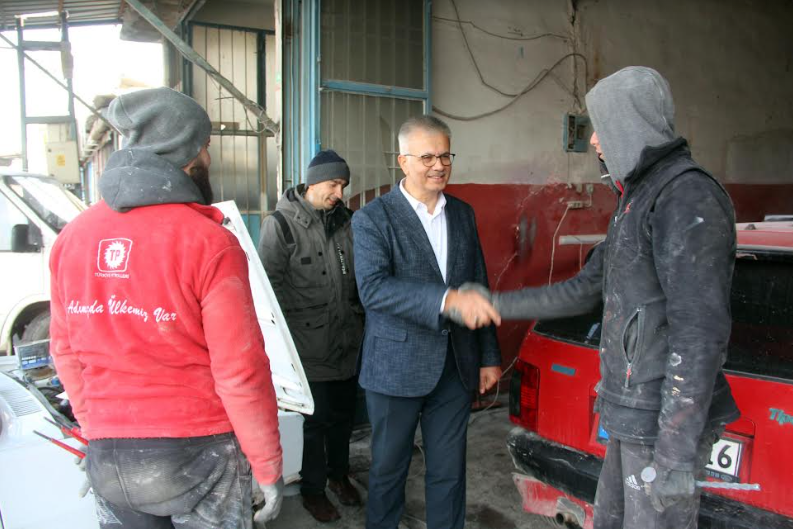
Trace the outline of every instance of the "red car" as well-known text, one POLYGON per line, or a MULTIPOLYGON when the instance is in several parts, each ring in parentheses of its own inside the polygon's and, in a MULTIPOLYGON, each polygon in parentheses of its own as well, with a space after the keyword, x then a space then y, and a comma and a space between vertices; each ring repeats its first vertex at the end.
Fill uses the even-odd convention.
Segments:
MULTIPOLYGON (((761 491, 745 491, 704 489, 700 513, 700 527, 725 528, 793 528, 793 222, 738 224, 738 250, 732 288, 733 328, 725 370, 742 418, 729 425, 721 439, 714 445, 708 471, 710 481, 760 484, 761 491)), ((527 334, 516 362, 510 390, 510 420, 518 426, 509 434, 508 445, 518 471, 513 475, 526 511, 555 518, 558 522, 592 529, 592 509, 607 436, 593 410, 599 376, 598 354, 601 328, 601 308, 589 314, 567 319, 537 322, 527 334)))

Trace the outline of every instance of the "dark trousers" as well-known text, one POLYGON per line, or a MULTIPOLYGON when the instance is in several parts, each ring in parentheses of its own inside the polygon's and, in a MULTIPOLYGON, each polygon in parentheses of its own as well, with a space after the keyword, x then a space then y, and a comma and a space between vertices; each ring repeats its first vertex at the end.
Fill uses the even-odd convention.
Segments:
POLYGON ((253 525, 251 468, 234 435, 230 433, 204 437, 143 439, 107 439, 91 441, 88 450, 86 470, 96 498, 97 516, 101 529, 217 529, 252 529, 253 525))
POLYGON ((301 493, 305 495, 320 494, 324 493, 327 479, 340 480, 349 473, 349 445, 353 424, 355 410, 357 387, 357 378, 352 378, 339 381, 309 382, 315 405, 314 415, 305 415, 304 430, 304 443, 301 476, 301 493))
MULTIPOLYGON (((659 513, 653 507, 640 476, 643 469, 652 463, 654 454, 654 446, 619 441, 612 437, 609 441, 597 488, 594 511, 594 529, 697 529, 700 498, 700 488, 691 500, 679 502, 659 513)), ((713 443, 718 439, 719 434, 710 431, 702 435, 698 448, 696 480, 705 480, 705 466, 708 461, 713 443)))
POLYGON ((427 529, 457 529, 463 527, 465 519, 466 469, 466 436, 471 404, 471 395, 462 384, 451 351, 447 356, 443 373, 437 385, 431 393, 422 397, 394 397, 367 390, 367 406, 372 428, 372 459, 369 477, 366 529, 396 529, 403 513, 405 501, 405 486, 413 450, 415 430, 420 421, 426 467, 425 482, 427 529))

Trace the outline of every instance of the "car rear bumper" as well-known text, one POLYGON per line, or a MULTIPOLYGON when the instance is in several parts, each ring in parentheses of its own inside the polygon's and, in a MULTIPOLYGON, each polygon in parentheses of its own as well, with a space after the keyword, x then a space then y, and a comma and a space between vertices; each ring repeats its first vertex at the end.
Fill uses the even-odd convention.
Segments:
MULTIPOLYGON (((602 463, 600 458, 556 444, 522 428, 516 426, 510 433, 507 441, 509 450, 516 468, 530 480, 535 480, 543 484, 545 491, 549 487, 557 490, 561 496, 568 496, 585 503, 591 508, 594 503, 597 481, 602 463)), ((793 519, 774 513, 743 504, 720 496, 704 493, 702 497, 700 511, 700 527, 707 527, 713 529, 755 529, 759 527, 773 529, 793 529, 793 519)), ((532 501, 524 496, 524 510, 538 514, 548 516, 547 508, 534 509, 532 501)), ((520 478, 516 477, 515 482, 522 494, 520 478)), ((591 526, 591 520, 587 520, 586 526, 591 526)))

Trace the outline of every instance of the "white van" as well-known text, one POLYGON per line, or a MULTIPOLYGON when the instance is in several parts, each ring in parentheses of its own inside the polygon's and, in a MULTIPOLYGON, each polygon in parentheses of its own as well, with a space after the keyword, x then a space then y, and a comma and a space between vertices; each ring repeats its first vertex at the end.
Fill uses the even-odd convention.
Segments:
POLYGON ((51 248, 57 235, 66 224, 85 209, 85 205, 52 178, 5 170, 0 170, 0 271, 0 355, 13 353, 13 344, 42 340, 49 338, 49 320, 50 276, 48 263, 51 248))
MULTIPOLYGON (((76 441, 70 439, 46 421, 57 413, 13 361, 15 357, 6 357, 0 364, 9 374, 0 373, 0 523, 0 529, 36 529, 44 527, 83 529, 98 528, 92 494, 81 499, 76 495, 84 477, 73 463, 73 455, 35 435, 34 430, 76 447, 76 441)), ((49 251, 59 231, 85 207, 52 178, 16 173, 0 173, 0 283, 0 319, 3 323, 3 347, 11 349, 11 341, 17 344, 47 339, 49 335, 49 251)), ((285 483, 297 481, 302 463, 303 437, 303 413, 313 414, 314 404, 303 368, 279 305, 237 208, 233 201, 216 204, 229 221, 224 225, 236 235, 249 258, 249 275, 256 312, 264 337, 279 407, 278 417, 284 461, 283 470, 285 483)))

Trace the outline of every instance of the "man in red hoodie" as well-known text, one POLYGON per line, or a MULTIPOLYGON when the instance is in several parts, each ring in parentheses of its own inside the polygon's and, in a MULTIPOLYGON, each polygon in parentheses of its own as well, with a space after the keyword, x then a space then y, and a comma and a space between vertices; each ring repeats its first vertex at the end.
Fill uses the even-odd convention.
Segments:
POLYGON ((87 473, 96 497, 98 519, 102 528, 252 528, 251 473, 260 485, 267 503, 255 520, 268 521, 278 515, 283 492, 282 461, 275 392, 248 281, 247 258, 233 234, 222 227, 223 215, 211 203, 208 144, 212 126, 205 111, 192 99, 167 87, 124 94, 112 102, 106 116, 125 138, 124 148, 112 154, 98 185, 104 199, 83 213, 62 230, 51 253, 52 291, 51 352, 84 436, 88 438, 87 473))

